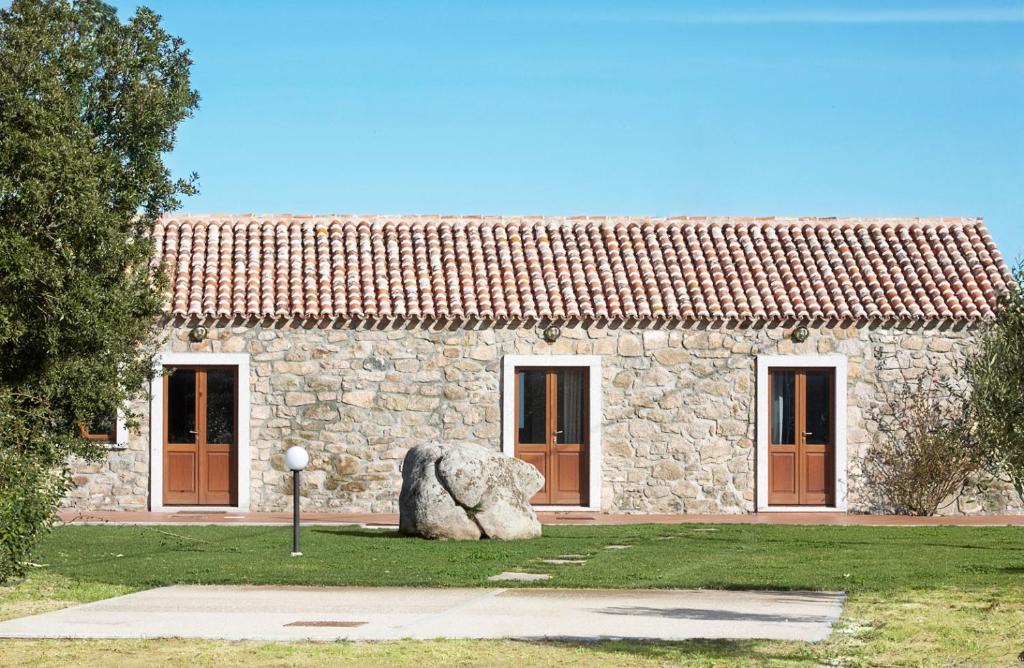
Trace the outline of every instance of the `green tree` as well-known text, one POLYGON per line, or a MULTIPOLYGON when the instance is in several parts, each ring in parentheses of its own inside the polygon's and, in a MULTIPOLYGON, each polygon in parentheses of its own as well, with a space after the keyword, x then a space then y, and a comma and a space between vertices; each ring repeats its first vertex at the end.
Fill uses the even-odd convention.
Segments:
POLYGON ((1024 263, 1014 271, 1015 284, 1002 299, 1001 308, 995 320, 984 329, 977 349, 967 362, 965 375, 970 387, 969 407, 976 436, 986 461, 997 475, 1011 482, 1019 495, 1024 499, 1024 286, 1024 263))
POLYGON ((69 482, 65 464, 71 456, 98 457, 101 453, 80 436, 77 426, 110 415, 143 390, 150 370, 154 324, 161 309, 160 284, 150 276, 153 247, 150 234, 157 216, 178 206, 178 196, 193 192, 193 182, 173 179, 162 158, 174 145, 177 125, 192 113, 199 99, 189 82, 190 57, 181 40, 163 31, 159 16, 144 7, 123 23, 114 8, 96 0, 14 0, 9 9, 0 10, 0 582, 20 572, 38 536, 49 526, 69 482))

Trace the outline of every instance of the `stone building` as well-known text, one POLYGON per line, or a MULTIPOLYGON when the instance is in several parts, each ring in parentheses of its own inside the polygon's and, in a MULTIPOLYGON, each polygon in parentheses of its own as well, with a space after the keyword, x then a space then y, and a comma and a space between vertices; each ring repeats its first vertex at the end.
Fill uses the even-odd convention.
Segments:
MULTIPOLYGON (((176 510, 200 505, 265 511, 289 508, 292 481, 282 461, 285 448, 301 443, 312 455, 302 488, 308 510, 394 513, 406 449, 426 441, 468 441, 499 449, 537 465, 548 481, 534 501, 539 507, 625 513, 743 513, 798 509, 867 512, 876 508, 863 464, 879 428, 873 417, 887 390, 915 382, 925 373, 949 374, 970 347, 978 323, 990 318, 1012 278, 980 219, 828 219, 301 216, 185 216, 164 218, 154 235, 169 280, 166 327, 148 400, 131 407, 140 424, 129 432, 121 419, 101 463, 77 463, 69 504, 82 509, 176 510)), ((993 483, 948 505, 947 513, 1020 513, 1021 505, 1009 490, 993 483)))

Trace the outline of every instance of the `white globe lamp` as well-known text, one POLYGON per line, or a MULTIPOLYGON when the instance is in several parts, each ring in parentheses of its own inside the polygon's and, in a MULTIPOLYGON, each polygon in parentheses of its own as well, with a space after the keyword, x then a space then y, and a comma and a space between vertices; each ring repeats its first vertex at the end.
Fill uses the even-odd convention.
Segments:
POLYGON ((309 461, 309 456, 307 451, 302 446, 295 446, 289 447, 285 454, 285 462, 289 470, 297 472, 305 469, 309 461))
POLYGON ((309 455, 305 448, 296 445, 288 448, 285 454, 285 464, 293 473, 293 540, 291 556, 302 556, 300 549, 300 472, 308 465, 309 455))

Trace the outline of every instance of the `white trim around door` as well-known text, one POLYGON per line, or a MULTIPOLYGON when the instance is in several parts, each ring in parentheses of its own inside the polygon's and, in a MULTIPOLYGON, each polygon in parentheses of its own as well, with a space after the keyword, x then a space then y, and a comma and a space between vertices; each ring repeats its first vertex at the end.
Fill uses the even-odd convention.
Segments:
MULTIPOLYGON (((166 508, 163 504, 163 431, 164 427, 163 374, 165 366, 188 365, 233 366, 237 367, 238 407, 237 462, 238 506, 230 506, 231 510, 248 511, 250 503, 250 357, 248 353, 163 353, 156 356, 155 365, 157 372, 151 382, 150 397, 150 510, 156 512, 179 511, 187 508, 176 506, 166 508)), ((216 510, 217 507, 204 507, 203 510, 216 510)))
POLYGON ((758 355, 756 363, 757 380, 756 413, 756 495, 758 512, 845 512, 847 508, 847 357, 839 354, 823 355, 758 355), (768 460, 769 405, 768 388, 769 370, 776 367, 803 368, 828 368, 834 370, 835 393, 834 496, 835 506, 771 506, 768 502, 768 460))
POLYGON ((515 368, 519 366, 554 367, 583 367, 588 369, 590 381, 588 391, 589 411, 588 438, 588 460, 589 464, 587 506, 534 506, 535 510, 569 511, 576 510, 599 511, 601 507, 602 467, 601 427, 602 419, 602 392, 601 357, 594 355, 504 355, 503 360, 502 391, 502 453, 515 457, 515 368))

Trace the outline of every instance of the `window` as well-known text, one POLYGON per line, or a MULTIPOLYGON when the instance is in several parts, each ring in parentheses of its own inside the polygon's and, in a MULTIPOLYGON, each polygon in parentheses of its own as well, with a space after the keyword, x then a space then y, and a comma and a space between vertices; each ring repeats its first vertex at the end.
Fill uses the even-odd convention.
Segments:
POLYGON ((79 423, 79 432, 82 437, 93 442, 107 444, 112 444, 116 443, 116 427, 117 423, 116 416, 111 414, 107 414, 98 417, 90 423, 79 423))

